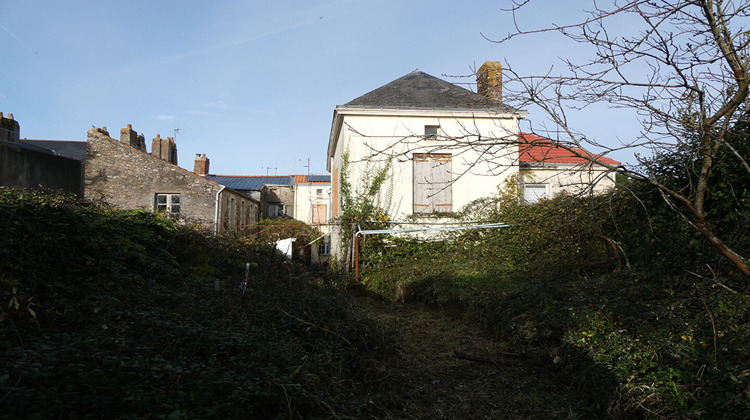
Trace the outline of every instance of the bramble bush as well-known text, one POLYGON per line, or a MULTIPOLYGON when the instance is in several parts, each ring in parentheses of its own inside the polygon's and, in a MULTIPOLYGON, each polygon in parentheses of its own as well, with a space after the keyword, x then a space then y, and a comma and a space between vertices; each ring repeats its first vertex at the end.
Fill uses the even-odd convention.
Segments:
POLYGON ((97 206, 82 206, 72 197, 56 194, 24 193, 0 187, 0 301, 0 399, 3 418, 338 418, 380 417, 385 407, 367 402, 384 387, 382 363, 389 358, 390 339, 379 328, 354 311, 333 277, 301 271, 266 245, 246 245, 232 238, 213 237, 180 225, 173 220, 143 211, 120 211, 97 206), (252 267, 248 284, 243 287, 245 263, 252 267))
MULTIPOLYGON (((750 414, 750 372, 747 368, 747 356, 750 352, 750 303, 748 281, 667 208, 659 196, 626 182, 613 194, 595 197, 558 197, 532 205, 520 205, 510 197, 479 201, 465 212, 471 220, 483 213, 486 221, 506 222, 512 227, 456 233, 443 241, 424 242, 393 239, 390 255, 380 257, 381 265, 369 268, 362 276, 365 286, 393 299, 419 300, 478 324, 513 347, 568 375, 575 382, 585 384, 580 391, 591 395, 593 405, 613 416, 629 417, 704 418, 720 414, 725 418, 747 418, 750 414)), ((736 229, 743 232, 747 229, 747 218, 735 217, 736 229)), ((742 250, 743 235, 737 235, 731 245, 742 250)))

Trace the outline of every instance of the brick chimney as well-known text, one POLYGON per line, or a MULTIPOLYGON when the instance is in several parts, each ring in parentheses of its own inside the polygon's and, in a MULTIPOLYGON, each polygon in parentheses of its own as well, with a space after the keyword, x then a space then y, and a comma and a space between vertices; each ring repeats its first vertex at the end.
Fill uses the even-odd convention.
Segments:
POLYGON ((144 137, 133 130, 131 124, 127 124, 126 128, 120 129, 120 140, 122 143, 127 144, 141 151, 146 152, 146 148, 145 141, 144 137))
POLYGON ((502 101, 502 66, 500 62, 494 61, 487 61, 477 70, 477 93, 493 100, 502 101))
POLYGON ((168 162, 172 164, 177 165, 177 149, 173 137, 165 138, 161 138, 159 133, 152 141, 152 155, 168 162))
POLYGON ((203 176, 207 175, 209 172, 209 165, 210 161, 205 154, 196 154, 194 165, 194 173, 203 176))
POLYGON ((19 143, 20 133, 20 126, 18 122, 14 120, 13 116, 10 112, 6 118, 1 111, 0 114, 0 141, 14 143, 19 143))

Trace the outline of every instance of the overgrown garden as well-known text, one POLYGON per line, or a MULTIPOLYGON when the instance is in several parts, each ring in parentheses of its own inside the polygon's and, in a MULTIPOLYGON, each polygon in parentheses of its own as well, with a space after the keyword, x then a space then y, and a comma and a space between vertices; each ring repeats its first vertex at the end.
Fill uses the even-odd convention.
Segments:
MULTIPOLYGON (((562 196, 533 205, 521 205, 513 193, 478 202, 453 217, 509 223, 507 228, 461 231, 430 242, 399 238, 363 245, 363 283, 371 290, 395 300, 418 301, 485 329, 517 351, 529 355, 551 369, 559 369, 596 396, 601 411, 614 417, 689 418, 746 418, 750 413, 750 289, 746 277, 672 212, 658 193, 642 185, 621 180, 619 188, 610 195, 583 198, 562 196)), ((734 247, 747 255, 750 250, 748 206, 731 193, 735 179, 721 178, 727 183, 718 187, 711 203, 713 216, 726 222, 719 226, 734 247)))
POLYGON ((379 391, 390 340, 379 327, 355 312, 335 277, 304 271, 284 260, 270 245, 244 242, 241 238, 217 238, 164 217, 142 211, 123 211, 95 205, 82 206, 73 198, 54 194, 26 193, 0 188, 0 353, 0 418, 331 418, 381 417, 386 405, 367 403, 379 391))

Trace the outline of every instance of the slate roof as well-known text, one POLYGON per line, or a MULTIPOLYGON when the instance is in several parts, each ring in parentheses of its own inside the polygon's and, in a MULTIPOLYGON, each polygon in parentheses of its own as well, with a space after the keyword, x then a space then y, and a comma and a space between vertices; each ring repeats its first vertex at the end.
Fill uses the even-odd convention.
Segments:
POLYGON ((22 139, 19 141, 23 144, 32 146, 31 148, 38 150, 37 148, 43 149, 49 153, 78 160, 82 162, 85 161, 87 143, 83 141, 51 140, 22 139))
POLYGON ((272 185, 291 186, 296 183, 303 183, 308 182, 312 183, 321 182, 330 182, 330 175, 292 175, 276 176, 254 175, 206 175, 205 178, 211 180, 234 190, 243 191, 260 191, 264 185, 272 185))
MULTIPOLYGON (((578 164, 585 163, 589 163, 590 161, 575 154, 570 150, 554 145, 551 140, 533 134, 525 133, 520 133, 519 156, 519 160, 520 164, 548 163, 578 164)), ((592 155, 604 164, 618 165, 621 163, 610 158, 599 155, 592 155)), ((576 152, 586 155, 588 154, 581 149, 573 148, 576 152)))
POLYGON ((291 186, 293 182, 293 177, 289 176, 271 176, 239 175, 206 175, 205 178, 211 180, 234 190, 242 190, 257 191, 261 190, 264 185, 286 185, 291 186))
POLYGON ((497 101, 478 94, 423 72, 418 69, 385 85, 363 95, 339 107, 344 108, 433 109, 456 110, 479 110, 514 113, 519 111, 514 108, 497 101))

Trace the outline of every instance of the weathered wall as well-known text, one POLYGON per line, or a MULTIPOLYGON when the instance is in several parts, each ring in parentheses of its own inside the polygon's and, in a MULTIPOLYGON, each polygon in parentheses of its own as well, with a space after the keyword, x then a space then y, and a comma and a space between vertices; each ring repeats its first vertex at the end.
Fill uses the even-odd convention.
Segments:
POLYGON ((294 201, 295 195, 293 188, 287 185, 267 185, 262 189, 263 205, 263 209, 262 218, 270 218, 269 211, 269 205, 281 204, 285 205, 285 217, 296 218, 295 213, 295 205, 294 201))
POLYGON ((16 144, 0 142, 0 185, 25 189, 34 189, 40 186, 50 189, 61 189, 79 195, 83 194, 80 176, 81 172, 81 162, 77 160, 28 149, 16 144))
MULTIPOLYGON (((215 225, 217 193, 222 189, 221 185, 114 139, 96 129, 90 129, 87 136, 87 153, 85 169, 85 198, 93 200, 103 199, 116 208, 154 210, 156 194, 180 194, 180 217, 197 221, 208 229, 214 229, 215 225)), ((219 221, 219 232, 232 228, 236 223, 225 218, 233 217, 237 220, 244 220, 247 225, 257 220, 259 204, 230 190, 224 190, 220 196, 221 206, 218 211, 219 221), (234 197, 234 201, 229 200, 229 196, 234 197)))
POLYGON ((224 232, 234 230, 238 227, 251 225, 260 220, 260 203, 232 190, 224 189, 220 196, 220 232, 224 232))

